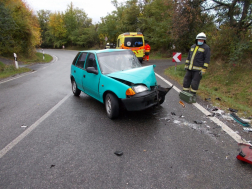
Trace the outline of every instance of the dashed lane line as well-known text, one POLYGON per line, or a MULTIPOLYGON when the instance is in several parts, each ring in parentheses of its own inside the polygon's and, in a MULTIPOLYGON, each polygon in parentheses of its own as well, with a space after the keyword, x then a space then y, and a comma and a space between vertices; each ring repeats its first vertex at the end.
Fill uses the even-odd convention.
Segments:
POLYGON ((16 138, 0 151, 0 159, 9 151, 14 147, 30 133, 42 122, 47 118, 56 110, 72 95, 70 94, 68 94, 46 113, 39 119, 29 127, 21 134, 16 138))
MULTIPOLYGON (((242 138, 242 137, 235 132, 224 123, 217 118, 215 117, 209 117, 210 121, 211 120, 218 125, 229 135, 237 142, 240 143, 245 143, 249 144, 243 139, 242 138)), ((202 106, 201 105, 197 103, 193 103, 192 105, 193 105, 197 108, 204 114, 207 115, 205 116, 212 114, 202 106)), ((157 77, 158 77, 166 83, 171 86, 172 86, 172 83, 171 83, 156 73, 155 73, 157 77)), ((175 86, 172 87, 179 93, 182 91, 175 86)))

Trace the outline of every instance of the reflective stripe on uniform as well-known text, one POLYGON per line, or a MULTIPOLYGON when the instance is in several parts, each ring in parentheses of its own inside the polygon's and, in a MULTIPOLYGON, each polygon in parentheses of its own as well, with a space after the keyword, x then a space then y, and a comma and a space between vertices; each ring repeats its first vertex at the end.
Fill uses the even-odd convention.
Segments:
POLYGON ((196 53, 199 47, 200 46, 196 46, 196 48, 194 50, 190 63, 189 70, 192 70, 193 65, 193 61, 196 53))
POLYGON ((202 67, 193 66, 192 69, 195 70, 202 70, 202 67))
POLYGON ((204 67, 208 67, 209 64, 208 63, 204 63, 204 67))
POLYGON ((196 93, 198 91, 196 90, 191 89, 191 93, 192 92, 196 93))
POLYGON ((189 91, 190 88, 183 88, 183 91, 189 91))
POLYGON ((203 52, 206 50, 202 48, 199 48, 198 51, 203 52))

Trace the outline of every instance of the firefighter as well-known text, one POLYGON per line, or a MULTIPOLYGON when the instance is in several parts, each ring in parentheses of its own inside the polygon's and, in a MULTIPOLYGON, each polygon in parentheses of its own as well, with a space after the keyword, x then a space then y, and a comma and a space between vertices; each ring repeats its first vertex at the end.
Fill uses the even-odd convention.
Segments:
POLYGON ((191 92, 195 97, 201 80, 203 75, 206 71, 210 62, 210 49, 208 45, 206 43, 206 37, 205 33, 201 32, 196 37, 195 44, 191 46, 190 51, 189 49, 188 57, 185 63, 185 68, 186 72, 183 83, 183 91, 191 92))
POLYGON ((148 61, 149 61, 149 54, 151 49, 150 45, 146 42, 145 49, 145 58, 144 59, 148 61))

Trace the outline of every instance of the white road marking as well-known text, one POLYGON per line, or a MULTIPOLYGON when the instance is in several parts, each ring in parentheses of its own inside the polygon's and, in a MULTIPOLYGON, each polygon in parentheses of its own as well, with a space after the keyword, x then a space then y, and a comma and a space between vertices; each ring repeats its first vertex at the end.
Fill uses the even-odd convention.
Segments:
MULTIPOLYGON (((240 143, 244 143, 249 144, 248 142, 243 139, 242 138, 242 137, 235 132, 225 124, 217 118, 215 117, 210 117, 208 118, 212 120, 212 121, 218 125, 229 135, 237 142, 240 143)), ((211 115, 211 113, 199 104, 198 103, 194 103, 191 105, 193 105, 197 108, 203 113, 207 116, 207 115, 211 115)), ((157 76, 166 83, 171 86, 172 86, 172 83, 171 83, 156 73, 155 72, 156 76, 157 76)), ((181 90, 174 86, 173 87, 179 94, 181 91, 181 90)))
POLYGON ((72 95, 70 94, 68 94, 52 108, 45 114, 33 124, 29 127, 21 134, 16 138, 0 151, 0 159, 9 151, 15 146, 30 133, 42 122, 47 118, 57 109, 72 95))
POLYGON ((29 75, 36 72, 37 71, 33 71, 31 72, 25 73, 18 76, 14 77, 13 78, 1 81, 0 84, 2 84, 16 79, 20 78, 24 76, 29 75))

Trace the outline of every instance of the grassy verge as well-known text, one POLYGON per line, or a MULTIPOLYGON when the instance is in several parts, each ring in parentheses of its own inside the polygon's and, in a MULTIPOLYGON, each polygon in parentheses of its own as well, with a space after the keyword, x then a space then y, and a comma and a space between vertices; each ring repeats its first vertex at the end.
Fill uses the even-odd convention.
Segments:
POLYGON ((36 52, 35 56, 29 58, 23 57, 21 57, 18 59, 26 64, 39 63, 47 63, 53 60, 53 57, 47 54, 44 54, 44 60, 43 57, 43 53, 37 52, 36 52))
POLYGON ((17 69, 16 69, 14 65, 6 65, 1 62, 0 63, 0 79, 7 78, 7 77, 22 73, 27 72, 31 71, 30 70, 29 68, 25 68, 25 67, 17 69))
MULTIPOLYGON (((0 62, 0 79, 6 78, 14 75, 31 71, 30 69, 25 67, 21 67, 18 69, 17 70, 13 62, 13 65, 5 65, 4 63, 0 62)), ((44 60, 43 58, 43 54, 38 52, 37 52, 34 57, 30 58, 19 57, 18 60, 26 64, 39 63, 46 63, 52 61, 53 58, 49 55, 48 54, 44 54, 44 60)))
MULTIPOLYGON (((237 109, 239 114, 247 117, 252 116, 252 87, 251 83, 252 77, 252 69, 245 69, 241 67, 224 64, 220 62, 211 63, 206 73, 203 77, 200 84, 198 94, 202 99, 210 98, 213 105, 225 110, 229 109, 227 108, 237 109)), ((165 70, 165 74, 182 85, 183 83, 183 79, 185 74, 184 65, 178 65, 176 71, 174 67, 171 67, 165 70)))

